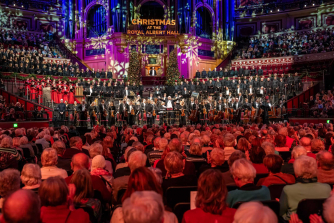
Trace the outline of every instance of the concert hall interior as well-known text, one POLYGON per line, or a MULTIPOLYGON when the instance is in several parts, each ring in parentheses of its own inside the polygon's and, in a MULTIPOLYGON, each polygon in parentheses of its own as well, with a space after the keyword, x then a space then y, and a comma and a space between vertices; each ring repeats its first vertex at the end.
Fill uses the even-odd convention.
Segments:
POLYGON ((96 222, 128 223, 153 222, 189 223, 202 222, 267 223, 334 222, 332 215, 324 206, 331 205, 329 184, 333 189, 334 180, 333 137, 334 105, 334 0, 0 0, 0 214, 0 222, 96 222), (35 194, 6 189, 6 170, 12 178, 17 174, 12 167, 21 173, 21 189, 28 182, 26 174, 37 171, 36 184, 28 186, 35 194), (10 199, 16 193, 35 204, 36 210, 25 207, 19 209, 28 210, 16 216, 10 210, 10 199), (54 193, 46 190, 56 183, 66 202, 46 200, 54 193), (310 169, 316 159, 319 177, 309 172, 310 177, 299 176, 303 165, 310 169), (326 173, 333 178, 328 181, 320 181, 326 173), (140 214, 135 205, 148 207, 140 214), (296 191, 302 191, 298 197, 292 189, 296 184, 296 191), (87 173, 91 175, 91 182, 84 177, 87 173), (237 174, 253 176, 244 179, 237 174))

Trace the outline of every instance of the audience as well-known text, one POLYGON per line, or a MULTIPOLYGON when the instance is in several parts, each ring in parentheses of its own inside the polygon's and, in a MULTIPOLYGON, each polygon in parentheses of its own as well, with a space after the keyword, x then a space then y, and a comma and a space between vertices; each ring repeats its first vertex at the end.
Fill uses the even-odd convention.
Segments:
MULTIPOLYGON (((236 126, 232 124, 208 126, 192 126, 178 127, 174 125, 166 128, 156 126, 140 128, 136 126, 132 128, 125 126, 117 132, 114 126, 110 131, 98 128, 86 133, 84 150, 82 139, 77 133, 69 134, 65 125, 60 128, 0 129, 0 156, 3 169, 0 173, 0 204, 21 188, 40 196, 42 209, 37 205, 36 212, 41 210, 41 222, 61 222, 69 215, 67 222, 129 222, 136 212, 129 214, 129 204, 140 208, 146 205, 145 201, 130 200, 139 192, 155 192, 161 200, 167 200, 167 189, 172 186, 186 186, 197 187, 197 199, 195 203, 196 208, 181 215, 175 210, 167 205, 161 209, 164 222, 175 223, 183 218, 183 222, 203 222, 207 221, 228 222, 264 222, 271 213, 259 203, 254 203, 252 209, 247 202, 271 200, 269 186, 277 184, 286 184, 281 194, 279 201, 281 208, 280 215, 287 220, 291 219, 292 223, 297 222, 298 216, 294 215, 300 200, 307 198, 313 199, 325 199, 330 196, 331 188, 327 183, 333 183, 332 125, 328 124, 319 125, 307 124, 291 126, 287 123, 267 125, 248 125, 236 126), (48 147, 43 149, 41 156, 37 153, 35 142, 42 136, 48 143, 48 147), (23 155, 23 150, 30 155, 33 150, 34 159, 27 160, 23 155), (260 211, 255 221, 252 215, 246 214, 252 212, 256 213, 260 211), (124 150, 120 150, 121 143, 125 141, 124 150), (110 208, 117 208, 110 216, 110 208), (291 149, 291 160, 287 157, 291 149), (46 205, 47 198, 52 204, 46 205), (247 203, 239 206, 238 202, 247 203), (166 210, 176 211, 174 214, 166 210), (36 163, 41 164, 41 169, 36 163)), ((332 223, 328 208, 331 204, 331 197, 325 202, 323 219, 332 223)), ((148 216, 135 218, 140 222, 149 218, 156 219, 154 214, 140 211, 148 216)), ((35 202, 32 196, 24 195, 27 200, 27 206, 35 202)), ((13 219, 2 210, 1 221, 7 222, 4 218, 13 219)), ((29 218, 33 216, 23 216, 21 211, 16 217, 29 218)), ((312 215, 312 219, 317 218, 320 222, 322 216, 312 215)), ((152 195, 152 203, 159 201, 152 195)), ((277 222, 275 217, 269 222, 277 222)))
POLYGON ((276 215, 275 214, 269 207, 265 206, 258 202, 250 202, 242 204, 241 205, 237 210, 234 216, 234 223, 269 223, 267 222, 274 223, 278 223, 278 220, 276 215))

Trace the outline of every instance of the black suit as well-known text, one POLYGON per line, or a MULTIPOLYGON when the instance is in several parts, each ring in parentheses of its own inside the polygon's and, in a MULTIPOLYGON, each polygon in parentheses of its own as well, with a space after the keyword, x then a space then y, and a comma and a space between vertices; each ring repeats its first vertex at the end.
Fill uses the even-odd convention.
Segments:
POLYGON ((64 118, 64 112, 66 111, 66 107, 65 103, 61 103, 58 105, 59 115, 60 113, 60 118, 63 122, 64 118))
POLYGON ((151 70, 150 71, 150 76, 156 76, 157 74, 155 70, 153 69, 151 70))

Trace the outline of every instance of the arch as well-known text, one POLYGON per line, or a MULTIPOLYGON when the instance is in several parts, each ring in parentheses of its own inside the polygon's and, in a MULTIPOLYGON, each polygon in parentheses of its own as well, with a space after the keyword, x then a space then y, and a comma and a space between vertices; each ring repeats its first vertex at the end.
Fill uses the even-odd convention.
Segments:
POLYGON ((91 2, 85 7, 84 12, 84 23, 88 22, 87 21, 88 13, 92 7, 94 7, 96 5, 100 5, 104 7, 106 12, 107 22, 107 27, 111 26, 110 25, 109 18, 109 7, 107 3, 102 0, 96 0, 98 1, 93 1, 91 2))
POLYGON ((195 11, 196 15, 196 24, 195 28, 196 36, 200 36, 201 38, 212 39, 213 30, 212 27, 212 18, 210 13, 208 9, 204 7, 200 7, 195 11))
POLYGON ((164 17, 167 18, 167 8, 165 3, 161 0, 141 0, 137 6, 138 7, 137 9, 137 13, 139 13, 141 6, 148 2, 150 2, 150 1, 158 3, 163 7, 164 11, 164 17))
POLYGON ((101 5, 97 4, 90 8, 90 9, 87 14, 87 20, 86 25, 87 33, 86 37, 88 38, 93 37, 97 37, 105 35, 107 32, 107 28, 108 26, 107 21, 108 19, 107 14, 105 9, 106 8, 101 5))
MULTIPOLYGON (((206 9, 210 12, 211 15, 212 29, 213 34, 216 30, 216 26, 215 13, 211 6, 206 3, 198 2, 195 6, 195 7, 194 11, 197 12, 197 10, 201 7, 205 8, 206 9)), ((196 13, 195 14, 194 12, 193 17, 194 15, 193 22, 194 20, 193 27, 196 27, 195 20, 196 22, 196 13)), ((194 31, 195 33, 192 34, 196 34, 196 28, 194 31)))

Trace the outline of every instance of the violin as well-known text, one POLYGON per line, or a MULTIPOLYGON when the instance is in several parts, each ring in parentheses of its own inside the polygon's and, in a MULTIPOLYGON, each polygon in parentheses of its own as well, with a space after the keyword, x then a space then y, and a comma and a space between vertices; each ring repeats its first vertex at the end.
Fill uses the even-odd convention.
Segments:
POLYGON ((152 116, 156 116, 156 113, 154 109, 152 115, 152 116))
POLYGON ((111 113, 111 117, 114 117, 114 110, 112 110, 111 113))
POLYGON ((131 115, 135 115, 135 112, 133 108, 131 110, 131 115))
POLYGON ((181 116, 183 116, 184 118, 185 114, 185 109, 181 109, 181 116))

